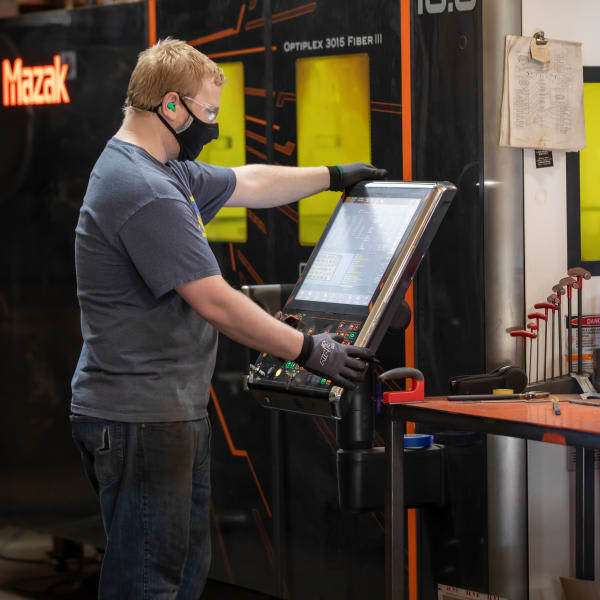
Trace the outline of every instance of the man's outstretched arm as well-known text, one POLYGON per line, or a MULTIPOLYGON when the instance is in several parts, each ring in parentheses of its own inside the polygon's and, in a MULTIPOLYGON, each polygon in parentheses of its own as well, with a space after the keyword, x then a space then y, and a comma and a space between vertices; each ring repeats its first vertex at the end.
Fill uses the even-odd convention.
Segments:
POLYGON ((234 168, 236 179, 236 188, 225 206, 243 206, 251 208, 268 208, 290 203, 326 190, 342 191, 346 188, 363 179, 382 179, 388 172, 365 163, 353 163, 347 165, 328 167, 293 167, 253 164, 234 168))

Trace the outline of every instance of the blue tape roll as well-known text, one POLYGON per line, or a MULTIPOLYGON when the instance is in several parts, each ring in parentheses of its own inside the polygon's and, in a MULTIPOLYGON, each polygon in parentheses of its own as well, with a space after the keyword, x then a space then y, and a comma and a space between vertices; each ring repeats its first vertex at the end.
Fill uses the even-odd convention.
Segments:
POLYGON ((433 435, 425 434, 404 434, 404 448, 426 448, 432 445, 434 440, 433 435))

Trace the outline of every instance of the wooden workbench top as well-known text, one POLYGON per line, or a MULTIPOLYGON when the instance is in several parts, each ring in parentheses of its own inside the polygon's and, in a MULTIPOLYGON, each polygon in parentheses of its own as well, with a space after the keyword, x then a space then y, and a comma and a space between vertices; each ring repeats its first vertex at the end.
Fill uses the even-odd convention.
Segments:
MULTIPOLYGON (((420 402, 393 405, 400 411, 405 407, 407 412, 412 413, 410 420, 418 420, 415 414, 421 411, 435 411, 452 414, 506 421, 555 429, 562 429, 600 435, 600 406, 593 406, 571 403, 568 399, 579 399, 579 395, 565 394, 551 396, 543 401, 491 402, 462 402, 450 401, 445 397, 430 397, 420 402), (550 397, 559 398, 560 415, 555 414, 550 397)), ((547 439, 557 443, 562 443, 558 440, 547 439)))

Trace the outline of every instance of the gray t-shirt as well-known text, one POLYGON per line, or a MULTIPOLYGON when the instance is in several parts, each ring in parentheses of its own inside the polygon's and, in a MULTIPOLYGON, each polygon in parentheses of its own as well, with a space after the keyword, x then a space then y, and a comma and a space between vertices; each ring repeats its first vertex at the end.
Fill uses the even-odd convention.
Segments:
POLYGON ((221 273, 206 238, 204 227, 233 193, 237 181, 233 170, 192 161, 160 163, 139 146, 111 138, 92 171, 76 229, 75 253, 78 297, 81 310, 82 350, 72 381, 71 412, 104 419, 131 422, 181 421, 202 418, 207 414, 210 381, 214 369, 217 341, 217 331, 189 307, 174 289, 177 285, 221 273))

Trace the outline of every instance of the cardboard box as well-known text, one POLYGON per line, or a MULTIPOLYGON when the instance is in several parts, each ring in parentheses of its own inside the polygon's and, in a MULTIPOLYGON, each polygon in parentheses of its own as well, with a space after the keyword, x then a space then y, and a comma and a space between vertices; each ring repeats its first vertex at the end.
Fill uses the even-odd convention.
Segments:
POLYGON ((496 595, 468 590, 463 589, 441 584, 438 584, 437 588, 438 592, 437 600, 508 600, 496 595))
POLYGON ((18 1, 16 0, 0 0, 0 18, 4 18, 17 16, 19 14, 18 1))
POLYGON ((560 577, 561 582, 566 600, 600 600, 600 584, 594 581, 582 580, 564 577, 560 577))

